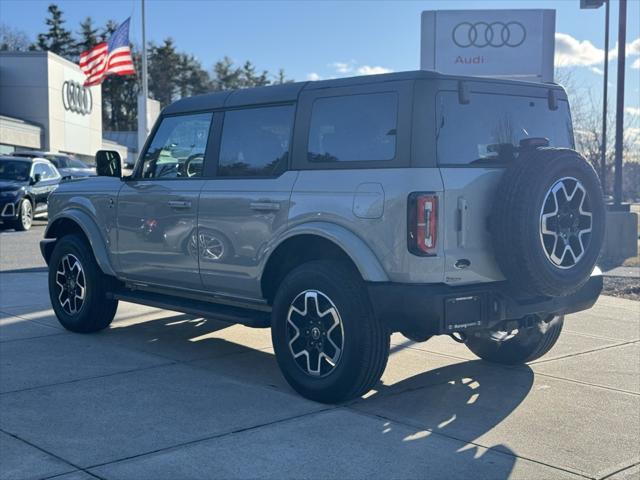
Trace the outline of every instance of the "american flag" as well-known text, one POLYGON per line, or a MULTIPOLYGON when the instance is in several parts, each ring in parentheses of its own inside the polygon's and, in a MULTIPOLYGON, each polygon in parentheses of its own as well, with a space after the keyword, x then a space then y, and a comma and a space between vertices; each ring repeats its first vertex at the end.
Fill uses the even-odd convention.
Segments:
POLYGON ((107 42, 103 42, 97 45, 91 50, 81 53, 79 65, 81 69, 86 76, 84 86, 91 86, 101 84, 107 75, 126 75, 135 74, 129 43, 129 29, 130 17, 117 28, 107 42))

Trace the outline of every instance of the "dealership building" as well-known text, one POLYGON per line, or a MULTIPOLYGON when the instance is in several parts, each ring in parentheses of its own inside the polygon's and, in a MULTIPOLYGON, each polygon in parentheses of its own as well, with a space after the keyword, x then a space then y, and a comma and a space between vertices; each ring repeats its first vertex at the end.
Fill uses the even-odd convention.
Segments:
MULTIPOLYGON (((117 150, 123 159, 132 161, 137 153, 137 142, 121 143, 116 140, 125 136, 102 131, 102 114, 101 86, 83 87, 84 75, 76 64, 50 52, 0 52, 0 154, 9 154, 15 150, 33 149, 71 154, 92 164, 96 151, 102 149, 117 150)), ((137 138, 135 132, 129 132, 133 138, 137 138)))

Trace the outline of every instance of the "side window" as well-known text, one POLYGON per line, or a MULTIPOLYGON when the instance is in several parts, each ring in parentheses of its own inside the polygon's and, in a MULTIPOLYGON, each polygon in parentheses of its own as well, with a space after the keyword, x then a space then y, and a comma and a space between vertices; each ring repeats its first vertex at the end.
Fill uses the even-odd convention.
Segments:
POLYGON ((50 179, 54 179, 58 176, 57 174, 51 166, 49 165, 44 164, 43 166, 42 164, 45 174, 46 175, 42 177, 44 178, 50 179))
POLYGON ((398 98, 396 93, 379 93, 321 98, 313 102, 308 143, 308 161, 313 162, 381 161, 394 160, 396 148, 398 98))
POLYGON ((41 178, 41 180, 46 180, 44 179, 52 178, 52 175, 50 173, 50 169, 48 169, 46 165, 42 163, 35 163, 34 168, 33 172, 34 176, 39 174, 41 178))
POLYGON ((37 163, 33 165, 33 176, 38 175, 43 176, 43 172, 42 165, 43 164, 37 163))
POLYGON ((165 179, 170 178, 189 178, 202 176, 204 159, 213 113, 202 113, 196 114, 166 117, 161 122, 149 146, 144 155, 141 169, 138 174, 143 178, 165 179))
POLYGON ((294 111, 294 106, 276 106, 226 111, 225 115, 222 136, 218 169, 218 176, 270 176, 275 175, 286 167, 289 153, 294 111))

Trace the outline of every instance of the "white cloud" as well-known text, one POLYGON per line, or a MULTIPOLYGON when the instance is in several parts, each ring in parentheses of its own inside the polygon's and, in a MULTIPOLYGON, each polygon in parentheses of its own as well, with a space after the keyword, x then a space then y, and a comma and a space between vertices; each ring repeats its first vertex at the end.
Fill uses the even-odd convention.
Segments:
POLYGON ((307 75, 307 79, 311 81, 314 81, 321 80, 321 79, 320 75, 314 72, 312 72, 307 75))
POLYGON ((356 70, 359 75, 369 75, 389 73, 394 71, 388 68, 380 66, 375 66, 363 65, 356 70))
POLYGON ((604 71, 601 69, 597 67, 590 67, 589 69, 594 73, 598 75, 604 75, 604 71))
MULTIPOLYGON (((555 33, 555 64, 560 67, 583 66, 590 67, 596 65, 601 65, 604 61, 604 50, 597 47, 588 40, 579 40, 566 33, 555 33)), ((640 38, 634 40, 626 45, 626 56, 636 56, 640 55, 640 38)), ((609 52, 609 61, 617 59, 617 44, 609 52)), ((631 68, 640 68, 640 59, 636 59, 631 68)), ((599 73, 593 69, 594 73, 599 73)))
POLYGON ((555 33, 555 64, 562 67, 575 66, 590 66, 599 64, 604 61, 604 50, 596 47, 588 40, 580 41, 568 34, 562 33, 555 33))
POLYGON ((352 62, 346 63, 348 62, 335 62, 328 65, 333 68, 339 73, 343 74, 351 72, 353 69, 352 62))
POLYGON ((359 66, 356 60, 352 60, 348 61, 338 61, 328 64, 328 67, 334 70, 338 77, 349 75, 370 75, 388 73, 392 72, 393 70, 382 66, 360 65, 359 66))
POLYGON ((633 116, 640 116, 640 108, 638 107, 626 107, 625 109, 625 113, 626 113, 633 116))
POLYGON ((633 63, 631 66, 632 69, 640 69, 640 58, 637 58, 633 63))

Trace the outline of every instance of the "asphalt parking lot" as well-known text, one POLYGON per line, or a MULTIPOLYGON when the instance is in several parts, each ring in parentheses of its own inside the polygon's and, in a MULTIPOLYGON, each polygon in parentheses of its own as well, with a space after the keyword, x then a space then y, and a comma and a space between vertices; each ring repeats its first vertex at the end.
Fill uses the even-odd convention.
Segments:
POLYGON ((31 230, 24 232, 19 232, 6 228, 0 222, 0 272, 15 271, 29 271, 46 268, 46 265, 40 253, 39 246, 39 240, 43 237, 45 228, 47 224, 47 219, 35 219, 31 230))
POLYGON ((1 266, 0 281, 0 478, 121 479, 260 478, 412 478, 537 479, 584 478, 638 479, 640 470, 640 302, 603 296, 592 310, 568 316, 559 344, 546 356, 526 367, 506 368, 479 361, 463 346, 443 336, 418 345, 394 334, 390 362, 379 386, 363 398, 345 405, 329 406, 310 402, 293 393, 279 373, 271 348, 269 332, 121 302, 113 327, 96 335, 78 335, 64 331, 50 310, 41 258, 26 259, 43 227, 39 226, 26 234, 6 231, 0 235, 1 266))

